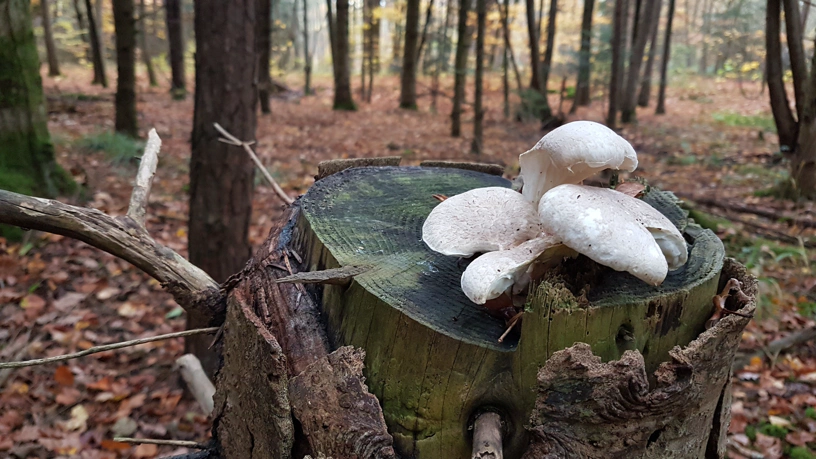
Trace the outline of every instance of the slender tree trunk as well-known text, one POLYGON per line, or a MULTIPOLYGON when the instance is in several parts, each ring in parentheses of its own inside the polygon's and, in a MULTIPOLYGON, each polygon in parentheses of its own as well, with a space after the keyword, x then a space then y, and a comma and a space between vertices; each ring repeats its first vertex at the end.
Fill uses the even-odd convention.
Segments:
POLYGON ((592 22, 595 0, 584 0, 584 5, 581 29, 581 47, 579 53, 579 65, 575 96, 573 106, 570 112, 573 114, 578 106, 588 106, 590 102, 591 41, 592 33, 592 22))
POLYGON ((353 100, 350 83, 349 46, 349 22, 348 18, 349 10, 349 5, 348 0, 337 0, 337 11, 334 26, 335 43, 334 52, 332 56, 335 67, 335 88, 333 109, 338 110, 356 110, 356 106, 353 100))
POLYGON ((418 52, 419 30, 420 0, 407 0, 407 11, 405 29, 405 36, 401 74, 400 97, 400 107, 408 109, 417 109, 416 92, 416 76, 418 52))
POLYGON ((805 89, 808 77, 807 58, 804 50, 802 32, 800 25, 801 21, 798 0, 782 0, 784 11, 786 30, 786 38, 790 59, 790 67, 792 75, 794 92, 794 99, 796 102, 797 120, 802 120, 802 110, 806 96, 805 89))
POLYGON ((704 0, 703 9, 702 41, 701 44, 701 56, 699 62, 699 73, 704 76, 707 72, 708 64, 708 51, 709 53, 708 37, 711 31, 711 15, 713 7, 713 0, 704 0))
MULTIPOLYGON (((535 19, 535 0, 526 0, 526 12, 529 47, 530 49, 530 65, 532 73, 531 76, 530 88, 542 93, 544 86, 541 78, 539 62, 540 62, 539 51, 538 27, 539 23, 535 19)), ((546 98, 546 91, 544 95, 546 98)))
MULTIPOLYGON (((195 96, 193 128, 191 139, 190 183, 189 256, 191 262, 203 269, 219 283, 242 268, 252 253, 248 237, 253 191, 254 166, 250 158, 239 148, 218 141, 219 136, 212 124, 217 122, 239 139, 250 140, 255 138, 257 118, 256 56, 255 29, 257 0, 196 0, 195 5, 195 35, 196 39, 195 96)), ((207 337, 200 339, 187 339, 187 350, 198 356, 208 373, 212 374, 217 364, 217 355, 208 349, 211 339, 207 337)), ((191 328, 210 325, 201 317, 188 314, 187 327, 191 328)))
POLYGON ((548 123, 552 118, 552 111, 549 105, 547 88, 548 82, 554 50, 554 45, 558 4, 558 0, 550 0, 550 8, 548 16, 547 33, 547 43, 544 58, 542 65, 541 77, 543 86, 542 93, 544 95, 541 110, 541 119, 544 124, 548 123))
POLYGON ((181 10, 181 0, 164 0, 165 10, 165 18, 167 31, 171 72, 171 94, 174 100, 183 100, 186 96, 185 62, 184 61, 185 48, 181 10))
MULTIPOLYGON (((509 80, 508 49, 506 46, 503 48, 502 61, 502 79, 503 101, 503 111, 505 119, 510 119, 509 86, 509 80)), ((501 8, 500 4, 498 8, 501 8)))
POLYGON ((144 63, 148 74, 149 85, 152 87, 158 86, 158 84, 150 55, 148 50, 147 35, 147 15, 146 11, 145 0, 140 0, 140 32, 139 34, 142 57, 144 63))
POLYGON ((658 45, 658 27, 660 20, 660 14, 662 7, 662 0, 657 0, 658 5, 654 10, 651 24, 651 28, 649 32, 649 50, 648 57, 641 81, 637 104, 638 106, 647 107, 649 102, 651 91, 651 84, 654 62, 658 45))
POLYGON ((452 122, 451 135, 458 138, 461 134, 461 119, 462 105, 464 101, 468 51, 470 46, 470 34, 467 24, 468 12, 470 8, 470 0, 459 0, 459 9, 457 31, 457 47, 456 45, 454 88, 453 106, 451 116, 452 122))
POLYGON ((79 0, 74 0, 72 1, 77 20, 78 27, 81 32, 80 37, 84 43, 88 43, 88 36, 86 32, 85 32, 87 28, 85 23, 85 19, 80 6, 79 0))
POLYGON ((94 78, 92 84, 100 84, 107 89, 108 84, 105 69, 104 61, 99 34, 99 28, 97 27, 95 15, 92 7, 91 0, 85 0, 86 9, 90 26, 88 26, 91 50, 94 74, 94 78))
POLYGON ((94 2, 95 14, 96 18, 97 34, 99 43, 99 47, 103 60, 107 60, 109 58, 107 45, 106 42, 106 38, 103 27, 104 22, 104 0, 97 0, 94 2))
POLYGON ((484 52, 486 13, 486 0, 476 0, 477 18, 476 62, 475 81, 474 108, 474 132, 470 150, 472 154, 481 154, 483 149, 483 121, 484 111, 482 107, 483 92, 484 52))
POLYGON ((666 114, 665 101, 665 95, 667 83, 667 75, 668 65, 670 61, 672 26, 675 7, 675 0, 669 0, 669 3, 667 15, 667 20, 664 35, 663 51, 661 61, 661 66, 660 83, 658 95, 658 99, 655 114, 666 114))
POLYGON ((795 151, 799 128, 791 110, 783 79, 782 53, 780 41, 780 34, 781 28, 780 17, 781 9, 780 0, 767 0, 766 19, 766 69, 771 108, 779 136, 780 146, 790 152, 795 151))
POLYGON ((502 9, 500 4, 498 5, 502 23, 502 28, 505 48, 506 48, 508 56, 507 57, 513 69, 519 93, 522 91, 522 85, 521 78, 515 58, 510 38, 509 21, 509 0, 505 0, 504 8, 502 9))
POLYGON ((643 0, 647 3, 641 12, 640 17, 636 26, 641 31, 637 36, 632 46, 624 95, 621 106, 621 121, 624 123, 634 122, 636 118, 636 108, 638 84, 640 81, 640 71, 646 44, 649 37, 650 24, 653 18, 654 9, 659 7, 659 0, 643 0))
POLYGON ((615 0, 613 33, 611 41, 612 60, 611 65, 611 71, 609 91, 609 102, 606 123, 611 129, 615 129, 616 125, 618 106, 624 67, 624 45, 627 33, 626 21, 628 14, 628 0, 615 0))
POLYGON ((363 0, 362 3, 362 25, 361 29, 362 45, 362 54, 360 64, 360 80, 361 84, 360 89, 360 98, 362 101, 366 101, 366 85, 367 68, 369 64, 370 24, 370 12, 369 1, 363 0))
MULTIPOLYGON (((5 0, 0 3, 0 40, 5 45, 0 47, 0 79, 2 86, 0 93, 0 174, 0 189, 37 196, 52 197, 67 190, 72 180, 56 163, 47 125, 47 114, 39 69, 40 65, 31 19, 30 4, 29 0, 5 0)), ((22 233, 0 225, 0 235, 20 237, 22 233)))
POLYGON ((440 55, 439 59, 441 62, 441 72, 449 72, 450 68, 450 56, 452 45, 452 40, 449 33, 451 20, 455 7, 455 0, 447 0, 444 27, 443 25, 442 40, 440 46, 440 55))
POLYGON ((429 27, 433 19, 432 14, 433 12, 434 0, 429 0, 426 12, 425 21, 422 31, 417 49, 417 58, 421 55, 427 39, 429 27))
POLYGON ((304 95, 308 96, 312 93, 311 84, 312 55, 309 46, 309 33, 308 10, 308 0, 303 0, 303 39, 304 61, 304 95))
POLYGON ((48 0, 41 0, 41 8, 44 37, 46 47, 49 72, 49 76, 56 76, 60 75, 59 65, 56 54, 56 47, 53 36, 48 0))
POLYGON ((113 6, 114 24, 116 32, 117 86, 115 98, 115 127, 116 131, 136 138, 138 134, 135 86, 135 63, 136 31, 134 13, 134 0, 113 0, 113 6))
POLYGON ((256 44, 258 93, 259 101, 262 113, 267 114, 271 112, 270 103, 270 91, 272 83, 270 73, 271 43, 271 34, 272 30, 271 21, 271 0, 256 0, 256 44))

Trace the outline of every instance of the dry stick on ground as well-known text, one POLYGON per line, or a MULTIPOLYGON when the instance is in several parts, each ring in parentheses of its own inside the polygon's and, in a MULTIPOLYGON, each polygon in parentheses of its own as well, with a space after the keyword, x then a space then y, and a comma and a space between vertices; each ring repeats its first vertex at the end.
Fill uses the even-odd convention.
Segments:
POLYGON ((486 412, 479 415, 474 422, 474 427, 472 459, 503 459, 502 440, 502 432, 501 419, 500 415, 494 412, 486 412))
POLYGON ((783 351, 787 349, 814 339, 816 339, 816 327, 810 327, 790 334, 782 338, 773 341, 759 351, 736 358, 732 366, 733 371, 739 370, 749 363, 752 358, 766 356, 773 361, 783 351))
POLYGON ((176 359, 176 363, 185 382, 196 400, 208 416, 212 413, 214 406, 213 397, 215 393, 215 388, 213 384, 206 375, 198 358, 192 354, 186 354, 176 359))
POLYGON ((720 208, 733 211, 752 214, 767 218, 775 221, 779 220, 783 220, 797 226, 812 228, 816 228, 816 221, 810 219, 791 216, 782 214, 772 211, 750 207, 740 204, 720 201, 715 199, 698 196, 690 193, 676 192, 675 193, 678 197, 696 202, 698 204, 720 208))
POLYGON ((175 440, 153 439, 134 438, 126 437, 114 437, 113 441, 125 443, 146 444, 150 444, 172 446, 200 449, 209 449, 208 445, 192 441, 175 440))
POLYGON ((224 138, 224 139, 219 138, 219 141, 244 148, 244 149, 251 158, 278 195, 286 204, 291 204, 295 201, 286 194, 282 188, 277 183, 263 165, 251 147, 251 143, 239 140, 217 123, 213 123, 215 128, 224 138))
POLYGON ((215 333, 220 327, 208 327, 210 328, 195 329, 143 338, 93 347, 79 352, 51 357, 17 362, 12 362, 0 363, 0 369, 9 368, 19 368, 69 360, 101 352, 123 348, 156 341, 205 333, 215 333))
POLYGON ((145 228, 146 207, 157 167, 158 163, 158 156, 161 146, 161 141, 154 127, 148 132, 148 139, 140 163, 131 197, 127 215, 141 227, 145 228))

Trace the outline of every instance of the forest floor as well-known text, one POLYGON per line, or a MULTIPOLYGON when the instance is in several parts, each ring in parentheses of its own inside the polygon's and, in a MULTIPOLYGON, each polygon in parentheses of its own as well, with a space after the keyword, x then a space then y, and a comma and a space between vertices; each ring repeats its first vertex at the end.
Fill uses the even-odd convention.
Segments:
MULTIPOLYGON (((639 109, 637 124, 624 127, 622 133, 637 149, 641 165, 634 174, 683 198, 698 220, 721 236, 729 256, 739 259, 760 280, 761 294, 757 316, 744 333, 741 354, 747 364, 734 376, 730 457, 816 458, 816 346, 811 342, 797 342, 776 352, 764 352, 772 341, 816 328, 816 251, 816 205, 774 198, 773 190, 787 180, 786 161, 779 153, 766 95, 755 86, 742 91, 736 82, 678 76, 668 91, 668 115, 654 116, 652 107, 639 109)), ((173 362, 184 352, 181 339, 174 339, 99 354, 59 364, 0 371, 0 456, 21 457, 146 458, 181 453, 185 448, 128 445, 111 440, 115 436, 207 441, 210 422, 193 400, 184 396, 173 362)), ((23 242, 0 241, 0 361, 52 356, 113 342, 183 330, 184 313, 158 284, 128 264, 79 242, 55 235, 27 233, 23 242)), ((400 155, 406 165, 429 159, 449 159, 503 164, 508 178, 517 175, 517 155, 532 147, 543 134, 537 122, 508 120, 503 116, 500 79, 488 78, 483 155, 469 155, 473 111, 466 105, 462 138, 449 137, 451 100, 439 95, 437 109, 432 110, 429 83, 421 77, 419 111, 398 110, 398 77, 377 78, 372 103, 360 103, 358 112, 332 112, 330 79, 317 78, 317 95, 303 98, 297 91, 272 100, 272 114, 259 117, 256 149, 269 170, 291 196, 307 191, 322 159, 400 155)), ((113 136, 113 90, 91 86, 88 70, 68 68, 67 77, 44 78, 52 134, 59 162, 83 185, 86 205, 116 216, 126 213, 139 144, 113 136)), ((193 100, 172 101, 166 87, 150 88, 141 79, 137 97, 141 133, 154 126, 164 142, 148 211, 147 229, 160 242, 186 256, 187 197, 193 100)), ((258 179, 250 237, 253 244, 260 244, 281 212, 283 203, 258 179)), ((603 121, 606 106, 600 98, 568 118, 603 121)), ((442 92, 452 94, 450 79, 443 79, 442 92)), ((286 79, 292 87, 299 87, 300 74, 286 79)), ((558 95, 550 96, 551 105, 558 109, 558 95)), ((573 102, 567 99, 562 106, 566 112, 573 102)))

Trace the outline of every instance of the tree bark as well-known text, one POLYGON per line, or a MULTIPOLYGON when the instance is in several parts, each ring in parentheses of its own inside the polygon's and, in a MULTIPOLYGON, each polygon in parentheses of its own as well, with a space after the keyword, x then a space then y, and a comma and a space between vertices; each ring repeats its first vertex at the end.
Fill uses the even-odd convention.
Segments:
POLYGON ((651 24, 649 43, 649 50, 648 57, 641 81, 640 90, 638 97, 637 105, 643 107, 647 107, 649 103, 651 92, 651 83, 654 63, 657 52, 658 44, 658 27, 660 20, 660 14, 662 7, 662 0, 657 0, 658 4, 654 11, 654 15, 651 24))
POLYGON ((115 127, 116 131, 134 138, 138 136, 138 126, 136 105, 135 64, 136 32, 134 13, 134 0, 113 0, 113 11, 116 34, 117 84, 115 99, 115 127))
POLYGON ((611 72, 609 88, 609 103, 606 121, 606 125, 612 129, 616 128, 617 115, 622 83, 624 67, 624 52, 625 38, 627 28, 626 25, 628 13, 628 0, 615 0, 613 32, 611 42, 612 61, 611 64, 611 72))
POLYGON ((504 9, 499 4, 498 6, 501 18, 504 43, 506 50, 507 58, 513 69, 518 91, 520 94, 523 88, 520 73, 515 58, 511 42, 509 24, 509 0, 505 0, 504 9))
POLYGON ((806 96, 805 88, 807 83, 808 76, 807 63, 807 58, 804 50, 803 41, 802 30, 800 26, 801 21, 798 0, 782 0, 784 9, 786 32, 786 38, 790 59, 790 67, 793 79, 794 97, 796 104, 797 120, 802 120, 802 110, 806 96))
POLYGON ((473 137, 470 150, 472 154, 481 154, 483 147, 483 121, 484 111, 482 107, 483 93, 484 52, 486 13, 486 0, 477 0, 476 4, 477 16, 476 64, 475 78, 474 113, 474 128, 473 137))
POLYGON ((650 36, 651 23, 654 19, 654 10, 659 7, 659 0, 644 0, 646 4, 642 11, 635 27, 639 31, 632 45, 629 64, 627 71, 626 84, 621 107, 621 120, 624 124, 636 121, 636 113, 637 91, 640 80, 640 74, 646 43, 650 36))
POLYGON ((419 30, 420 0, 407 0, 404 47, 401 73, 400 92, 400 108, 417 110, 416 87, 419 30))
POLYGON ((780 0, 768 0, 766 12, 766 70, 771 108, 779 137, 780 146, 788 152, 793 152, 796 147, 799 127, 791 109, 783 80, 782 52, 780 41, 780 17, 781 9, 780 0))
MULTIPOLYGON (((56 163, 47 125, 47 115, 39 68, 39 61, 28 0, 8 0, 0 3, 0 83, 3 89, 0 93, 0 188, 37 196, 53 196, 71 189, 72 180, 56 163)), ((12 232, 0 226, 0 234, 10 236, 12 232)), ((14 231, 16 237, 21 236, 20 232, 14 231)))
POLYGON ((591 100, 590 95, 591 50, 592 22, 595 0, 584 0, 584 5, 581 29, 581 45, 579 53, 579 65, 575 96, 573 106, 570 112, 573 114, 578 106, 588 106, 591 100))
POLYGON ((148 49, 147 32, 147 14, 145 4, 145 0, 140 0, 140 20, 139 35, 142 58, 147 71, 149 83, 150 87, 156 87, 158 84, 150 54, 148 49))
POLYGON ((357 109, 353 99, 350 84, 349 43, 349 24, 348 20, 349 8, 348 0, 337 0, 337 5, 336 20, 334 24, 335 45, 333 49, 332 57, 335 64, 335 91, 334 96, 333 109, 338 110, 347 110, 352 111, 357 109))
POLYGON ((304 61, 304 95, 308 96, 312 93, 311 84, 312 56, 309 47, 309 36, 308 7, 308 0, 302 0, 303 4, 303 39, 304 61))
POLYGON ((56 47, 53 36, 52 30, 52 26, 50 18, 50 8, 48 0, 41 0, 41 11, 43 26, 45 44, 49 70, 49 76, 59 76, 60 74, 59 65, 56 53, 56 47))
POLYGON ((663 49, 661 61, 661 66, 660 81, 657 104, 655 114, 666 114, 665 97, 667 82, 667 71, 670 58, 671 44, 672 26, 675 7, 675 0, 669 0, 669 5, 667 15, 667 20, 665 28, 664 37, 663 49))
MULTIPOLYGON (((228 276, 241 270, 252 252, 248 237, 253 189, 254 165, 250 158, 238 147, 219 142, 213 123, 217 122, 239 139, 250 140, 255 138, 257 100, 255 38, 256 0, 199 0, 195 5, 196 67, 195 97, 193 131, 191 137, 189 247, 190 261, 204 270, 218 282, 224 282, 228 276)), ((187 352, 197 355, 207 373, 211 375, 217 366, 217 355, 207 349, 211 340, 191 339, 187 341, 187 352)), ((209 324, 208 319, 190 314, 187 323, 189 329, 209 324)))
MULTIPOLYGON (((540 72, 539 39, 540 24, 535 17, 535 0, 526 0, 526 14, 527 22, 528 40, 530 51, 530 57, 531 77, 530 88, 535 90, 541 93, 544 86, 540 72)), ((546 98, 546 91, 544 95, 546 98)))
POLYGON ((471 0, 459 0, 459 9, 457 31, 457 41, 454 72, 454 89, 453 106, 451 116, 451 135, 458 138, 461 134, 461 115, 465 94, 465 85, 467 70, 467 64, 468 52, 470 45, 470 32, 467 25, 468 12, 470 8, 471 0))
POLYGON ((549 105, 547 94, 547 90, 548 82, 554 49, 554 44, 556 27, 557 9, 558 0, 550 0, 550 8, 548 16, 547 33, 547 46, 546 44, 544 59, 541 66, 542 94, 544 95, 541 108, 541 120, 546 125, 552 118, 552 111, 549 105))
POLYGON ((174 100, 183 100, 186 96, 186 89, 185 66, 184 60, 185 48, 181 10, 181 0, 164 0, 167 32, 171 72, 171 94, 174 100))
POLYGON ((699 62, 699 73, 704 76, 708 71, 708 54, 709 50, 708 37, 711 32, 711 18, 714 0, 703 0, 703 22, 701 31, 702 35, 701 48, 701 54, 699 62))
POLYGON ((439 59, 441 63, 441 72, 447 72, 450 70, 450 54, 452 46, 452 40, 449 33, 451 18, 455 9, 455 0, 446 0, 446 7, 445 20, 442 32, 442 37, 440 47, 439 59))
POLYGON ((271 35, 272 31, 271 18, 271 0, 257 0, 256 38, 257 68, 257 76, 259 101, 262 113, 267 114, 271 112, 270 105, 270 92, 272 83, 270 74, 271 44, 271 35))
POLYGON ((106 89, 108 85, 107 78, 105 71, 105 67, 103 51, 101 45, 100 34, 99 29, 92 5, 91 0, 85 0, 86 10, 88 15, 90 44, 92 57, 94 76, 92 84, 100 84, 106 89))

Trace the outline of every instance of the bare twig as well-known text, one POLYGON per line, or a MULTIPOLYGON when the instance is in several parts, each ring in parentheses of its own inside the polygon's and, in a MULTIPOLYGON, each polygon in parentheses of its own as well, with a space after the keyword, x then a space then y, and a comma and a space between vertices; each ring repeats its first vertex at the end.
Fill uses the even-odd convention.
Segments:
POLYGON ((212 333, 217 331, 219 327, 211 327, 209 328, 195 329, 138 339, 105 345, 95 346, 79 352, 46 358, 15 362, 0 363, 0 369, 7 368, 18 368, 45 364, 64 361, 81 357, 96 353, 128 347, 156 341, 205 333, 212 333))
POLYGON ((678 192, 674 192, 678 197, 694 201, 698 204, 744 213, 748 213, 756 215, 776 221, 784 221, 790 224, 801 227, 810 228, 816 227, 816 221, 806 218, 777 213, 778 212, 752 207, 737 203, 716 200, 716 199, 699 196, 690 193, 678 192))
POLYGON ((735 450, 737 453, 750 459, 765 459, 765 457, 762 453, 747 448, 741 445, 732 439, 729 438, 727 441, 727 446, 735 450))
POLYGON ((125 443, 146 444, 165 445, 170 446, 185 447, 199 449, 207 449, 208 445, 201 443, 190 441, 174 440, 152 439, 148 439, 124 437, 114 437, 113 441, 125 443))
POLYGON ((816 339, 816 327, 810 327, 788 335, 782 338, 773 341, 766 346, 761 350, 752 354, 740 356, 736 358, 732 367, 733 370, 738 370, 748 364, 753 357, 759 357, 768 356, 771 360, 775 360, 782 351, 814 339, 816 339))
POLYGON ((131 197, 127 216, 134 220, 138 225, 144 228, 145 224, 146 208, 153 181, 158 163, 158 156, 161 146, 161 140, 156 132, 155 127, 148 132, 148 139, 140 163, 131 197))
POLYGON ((509 320, 508 325, 506 329, 503 334, 499 337, 498 342, 501 344, 506 337, 519 321, 525 311, 522 310, 515 315, 509 320))
POLYGON ((251 147, 251 142, 242 141, 236 138, 217 123, 213 123, 215 128, 224 138, 218 140, 233 145, 243 147, 248 154, 281 199, 287 204, 291 204, 295 201, 286 194, 282 188, 277 183, 260 161, 256 154, 251 147))
POLYGON ((176 359, 176 364, 179 366, 180 372, 190 391, 194 396, 196 400, 208 416, 212 413, 214 405, 213 398, 215 392, 215 388, 213 384, 206 375, 198 358, 192 354, 186 354, 176 359))
POLYGON ((473 447, 472 452, 472 459, 503 459, 501 418, 499 414, 494 412, 484 412, 477 417, 474 423, 473 447))

